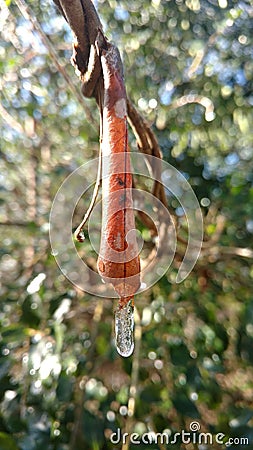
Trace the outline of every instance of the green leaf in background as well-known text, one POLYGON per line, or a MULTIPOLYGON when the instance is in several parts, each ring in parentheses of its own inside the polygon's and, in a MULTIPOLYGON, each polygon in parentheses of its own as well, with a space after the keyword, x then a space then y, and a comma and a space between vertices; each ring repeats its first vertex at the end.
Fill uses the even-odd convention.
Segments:
POLYGON ((18 450, 18 447, 15 441, 10 435, 6 433, 0 432, 0 446, 1 450, 18 450))
POLYGON ((181 414, 185 414, 190 417, 196 419, 200 419, 200 415, 195 405, 187 396, 182 393, 178 393, 173 399, 173 403, 177 411, 181 414))

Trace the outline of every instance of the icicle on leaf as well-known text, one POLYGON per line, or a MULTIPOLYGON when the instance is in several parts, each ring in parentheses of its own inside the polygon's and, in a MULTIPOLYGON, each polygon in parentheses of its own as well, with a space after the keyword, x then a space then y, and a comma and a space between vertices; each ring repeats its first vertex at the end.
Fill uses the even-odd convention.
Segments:
POLYGON ((127 304, 123 306, 124 307, 119 306, 115 314, 115 324, 116 346, 117 350, 120 355, 124 357, 129 357, 133 353, 134 347, 134 308, 132 305, 132 299, 127 304))

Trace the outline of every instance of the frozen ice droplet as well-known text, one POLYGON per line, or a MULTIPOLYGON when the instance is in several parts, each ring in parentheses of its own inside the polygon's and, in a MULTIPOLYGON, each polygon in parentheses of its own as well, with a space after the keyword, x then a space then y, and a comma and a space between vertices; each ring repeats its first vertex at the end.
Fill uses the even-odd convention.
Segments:
POLYGON ((85 240, 85 235, 83 230, 80 230, 76 235, 76 239, 80 242, 84 242, 85 240))
POLYGON ((115 314, 115 324, 116 346, 117 350, 120 355, 124 357, 127 357, 131 355, 134 349, 134 309, 131 299, 125 306, 121 307, 119 306, 115 314))

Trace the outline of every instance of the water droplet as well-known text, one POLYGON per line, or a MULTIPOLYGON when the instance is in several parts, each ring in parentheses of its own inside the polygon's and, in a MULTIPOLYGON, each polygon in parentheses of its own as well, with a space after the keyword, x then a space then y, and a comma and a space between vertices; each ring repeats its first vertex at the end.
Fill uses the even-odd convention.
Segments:
POLYGON ((122 307, 118 307, 115 314, 115 324, 116 346, 117 350, 120 355, 124 357, 129 357, 133 353, 134 347, 134 308, 132 305, 132 299, 126 305, 122 307))
POLYGON ((85 241, 85 235, 83 230, 80 230, 77 234, 76 232, 76 236, 75 234, 77 240, 82 243, 83 242, 85 241))

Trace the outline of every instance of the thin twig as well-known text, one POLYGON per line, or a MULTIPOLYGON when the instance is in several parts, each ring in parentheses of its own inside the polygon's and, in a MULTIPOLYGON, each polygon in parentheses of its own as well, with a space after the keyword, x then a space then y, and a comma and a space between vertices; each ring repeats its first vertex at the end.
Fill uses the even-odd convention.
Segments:
POLYGON ((203 251, 201 255, 202 258, 205 258, 207 256, 212 256, 217 257, 217 259, 221 256, 238 256, 251 259, 253 258, 253 250, 252 250, 248 248, 232 247, 220 246, 215 246, 211 248, 203 251))
MULTIPOLYGON (((12 222, 11 220, 7 220, 3 222, 0 222, 0 226, 7 226, 22 227, 29 230, 27 231, 30 232, 29 227, 31 224, 32 223, 32 227, 39 228, 40 228, 40 225, 39 225, 34 222, 19 222, 14 221, 12 222)), ((34 230, 33 231, 34 233, 34 230)))
POLYGON ((203 49, 198 50, 193 60, 191 65, 188 70, 188 76, 190 80, 194 75, 195 75, 201 64, 204 58, 209 47, 212 47, 216 41, 216 40, 219 35, 223 35, 224 32, 227 27, 222 28, 219 32, 217 31, 210 36, 206 44, 203 49))
POLYGON ((21 13, 25 19, 30 21, 34 28, 38 33, 40 37, 55 65, 66 81, 71 91, 76 98, 80 103, 84 109, 87 119, 92 126, 97 130, 97 124, 90 112, 89 108, 88 108, 80 91, 76 87, 72 80, 67 73, 64 67, 58 61, 59 57, 55 51, 49 39, 42 29, 38 21, 34 15, 30 7, 22 0, 15 0, 16 3, 21 13))
POLYGON ((100 147, 99 156, 99 162, 97 174, 96 183, 93 192, 92 198, 89 206, 81 222, 77 228, 74 234, 75 238, 80 242, 83 242, 84 240, 83 234, 82 234, 84 226, 87 221, 88 220, 93 209, 98 195, 99 189, 101 182, 101 174, 102 158, 102 154, 101 149, 100 147))
POLYGON ((200 95, 196 94, 190 94, 188 95, 184 95, 181 97, 173 101, 171 105, 168 108, 168 110, 173 110, 186 105, 189 104, 195 103, 199 104, 205 108, 205 117, 207 121, 209 121, 213 120, 214 116, 214 105, 211 99, 205 96, 200 95))
POLYGON ((3 119, 12 129, 18 133, 23 134, 25 134, 25 130, 24 129, 20 124, 20 123, 16 121, 14 117, 12 117, 6 109, 0 104, 0 115, 3 119))

